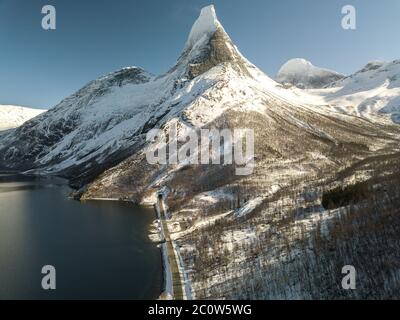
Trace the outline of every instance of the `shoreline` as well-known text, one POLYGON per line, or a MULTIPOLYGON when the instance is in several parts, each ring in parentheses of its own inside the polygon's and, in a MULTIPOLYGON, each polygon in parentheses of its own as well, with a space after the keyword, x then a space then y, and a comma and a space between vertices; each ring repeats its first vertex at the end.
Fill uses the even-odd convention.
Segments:
MULTIPOLYGON (((116 198, 87 198, 75 197, 73 191, 66 197, 80 202, 93 201, 126 202, 139 205, 148 208, 152 207, 155 212, 158 226, 157 231, 159 238, 158 242, 162 259, 163 285, 158 300, 169 300, 173 299, 180 300, 192 300, 192 292, 189 280, 183 266, 183 261, 176 244, 170 237, 167 222, 167 212, 164 211, 166 207, 162 198, 160 198, 154 203, 149 201, 139 204, 131 200, 116 198)), ((6 172, 2 171, 0 174, 7 175, 18 175, 38 177, 43 177, 45 176, 34 174, 29 174, 18 172, 6 172)))
MULTIPOLYGON (((68 269, 69 265, 63 264, 65 256, 75 266, 79 267, 80 263, 84 266, 82 272, 76 268, 70 271, 68 275, 75 276, 81 273, 87 277, 89 286, 87 291, 78 284, 65 283, 65 290, 56 294, 58 299, 75 299, 76 294, 86 299, 143 299, 156 300, 163 290, 162 265, 162 258, 157 244, 148 240, 149 228, 154 222, 154 210, 144 206, 137 206, 132 203, 96 201, 91 201, 93 205, 68 200, 68 186, 54 184, 49 182, 43 183, 35 179, 23 181, 11 180, 1 182, 2 192, 2 205, 10 209, 1 221, 6 224, 10 223, 9 229, 12 232, 2 234, 1 240, 6 241, 12 240, 14 230, 20 229, 20 222, 25 219, 38 218, 37 223, 29 226, 29 231, 42 235, 43 230, 42 225, 57 231, 51 239, 58 246, 46 246, 46 251, 43 255, 30 257, 34 263, 38 261, 44 264, 48 262, 61 260, 60 266, 68 269), (69 241, 73 244, 89 250, 83 256, 73 251, 56 250, 62 248, 69 241), (107 270, 120 270, 121 275, 117 281, 118 286, 108 280, 107 270), (26 208, 13 205, 22 196, 31 198, 33 205, 26 208), (105 267, 95 275, 91 271, 94 261, 104 261, 105 267), (77 227, 73 230, 74 240, 66 240, 71 238, 71 230, 63 228, 59 221, 66 222, 77 227), (87 226, 97 231, 93 235, 88 231, 87 226), (118 250, 119 262, 115 258, 115 250, 118 250), (105 247, 99 251, 96 243, 105 247), (17 221, 8 217, 20 217, 17 221)), ((25 291, 13 277, 12 269, 6 270, 0 276, 16 295, 25 295, 30 299, 36 299, 41 296, 40 291, 30 287, 25 291)), ((35 281, 34 276, 25 270, 17 270, 15 276, 22 277, 28 281, 35 281)), ((4 262, 12 267, 15 261, 8 261, 6 254, 4 262)), ((24 250, 29 247, 29 243, 18 250, 24 250)), ((0 293, 4 293, 4 297, 10 296, 6 290, 0 293)), ((26 241, 24 237, 21 241, 26 241)))
POLYGON ((192 300, 192 292, 188 278, 182 265, 183 261, 175 243, 170 237, 168 227, 166 220, 165 204, 162 198, 158 198, 157 203, 153 205, 158 219, 160 242, 160 247, 162 251, 163 260, 164 290, 161 294, 159 299, 190 300, 192 300))
POLYGON ((163 285, 162 290, 159 296, 158 300, 169 300, 173 299, 172 273, 169 266, 168 257, 168 253, 166 245, 163 227, 161 221, 161 215, 160 210, 158 204, 154 204, 153 206, 156 216, 158 227, 158 234, 160 238, 159 243, 159 247, 161 252, 162 260, 163 281, 163 285))
MULTIPOLYGON (((140 206, 151 208, 152 207, 155 213, 157 224, 157 234, 160 239, 156 241, 160 250, 162 261, 163 285, 158 300, 170 300, 174 299, 181 300, 192 300, 192 292, 189 280, 183 266, 183 261, 176 244, 169 236, 168 226, 166 220, 167 213, 163 211, 166 207, 163 199, 159 199, 154 203, 148 202, 140 204, 140 206), (162 210, 159 209, 161 204, 162 210)), ((122 202, 126 202, 136 204, 134 201, 115 198, 90 198, 82 200, 77 200, 82 202, 89 201, 99 201, 122 202)))
MULTIPOLYGON (((156 300, 170 300, 174 299, 173 290, 173 279, 169 261, 169 256, 168 249, 166 243, 164 229, 163 225, 161 221, 162 217, 158 203, 152 203, 148 202, 139 205, 149 208, 152 207, 155 213, 158 229, 157 233, 159 237, 159 241, 151 240, 157 243, 158 241, 158 247, 160 251, 162 262, 163 283, 161 288, 161 292, 156 300)), ((93 201, 123 202, 128 203, 137 204, 133 201, 116 198, 100 198, 76 199, 69 197, 80 202, 93 201)))

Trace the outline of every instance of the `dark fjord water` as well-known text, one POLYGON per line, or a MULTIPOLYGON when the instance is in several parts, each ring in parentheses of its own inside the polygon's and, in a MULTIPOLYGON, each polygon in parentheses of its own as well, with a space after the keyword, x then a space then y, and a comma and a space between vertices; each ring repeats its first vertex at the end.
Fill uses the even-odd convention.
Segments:
POLYGON ((101 201, 94 201, 82 203, 68 199, 69 188, 62 182, 58 181, 41 180, 17 176, 0 175, 0 299, 156 299, 161 292, 162 280, 162 264, 160 250, 148 238, 148 229, 154 217, 153 209, 134 206, 128 203, 101 201), (56 269, 56 290, 43 290, 41 286, 42 277, 41 270, 44 265, 53 265, 56 269))

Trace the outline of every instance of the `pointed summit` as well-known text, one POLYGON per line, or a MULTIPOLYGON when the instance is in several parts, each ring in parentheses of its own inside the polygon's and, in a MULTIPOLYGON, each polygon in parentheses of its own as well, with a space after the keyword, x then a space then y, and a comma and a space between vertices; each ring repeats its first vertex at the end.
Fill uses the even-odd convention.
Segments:
POLYGON ((206 72, 216 66, 223 64, 230 64, 230 66, 242 74, 250 75, 247 70, 248 62, 240 53, 224 29, 222 25, 218 20, 214 6, 210 5, 202 9, 198 18, 192 27, 187 41, 182 54, 177 63, 171 70, 177 70, 181 66, 185 67, 184 78, 192 79, 206 72))
POLYGON ((219 27, 223 28, 222 27, 216 15, 215 9, 213 4, 202 9, 199 17, 193 25, 186 44, 185 48, 187 49, 192 47, 200 40, 205 36, 210 36, 216 32, 219 27))

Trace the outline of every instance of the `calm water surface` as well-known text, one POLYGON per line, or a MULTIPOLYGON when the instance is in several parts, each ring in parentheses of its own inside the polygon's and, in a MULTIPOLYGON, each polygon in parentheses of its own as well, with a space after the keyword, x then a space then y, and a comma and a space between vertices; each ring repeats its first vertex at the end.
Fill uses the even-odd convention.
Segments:
POLYGON ((148 238, 148 230, 155 217, 152 209, 135 206, 128 203, 95 201, 82 203, 68 199, 69 188, 60 180, 36 179, 0 174, 0 299, 155 299, 160 295, 162 283, 162 264, 160 250, 148 238), (41 270, 44 265, 53 265, 56 269, 56 290, 45 291, 41 287, 42 274, 41 270))

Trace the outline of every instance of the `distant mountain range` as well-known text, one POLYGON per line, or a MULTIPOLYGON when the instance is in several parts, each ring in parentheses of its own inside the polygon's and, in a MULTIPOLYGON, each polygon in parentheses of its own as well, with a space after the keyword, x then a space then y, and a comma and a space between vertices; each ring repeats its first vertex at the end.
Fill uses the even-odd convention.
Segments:
POLYGON ((400 123, 400 60, 396 60, 391 62, 383 62, 377 61, 369 63, 359 71, 349 76, 345 76, 329 70, 316 67, 309 62, 303 59, 293 59, 286 63, 279 71, 276 80, 288 87, 292 86, 303 89, 308 89, 299 94, 303 96, 308 95, 308 99, 302 101, 306 103, 325 105, 332 110, 367 118, 372 120, 381 121, 388 118, 396 123, 400 123))

